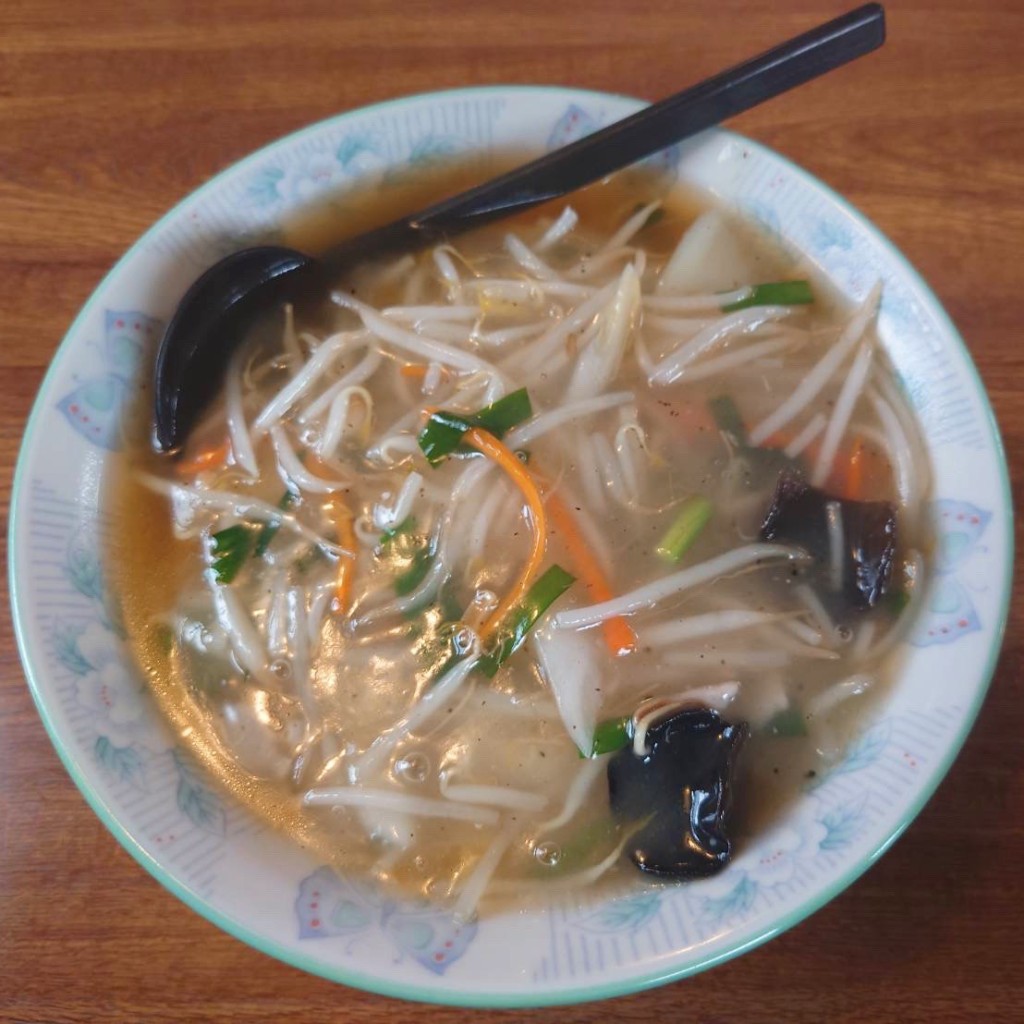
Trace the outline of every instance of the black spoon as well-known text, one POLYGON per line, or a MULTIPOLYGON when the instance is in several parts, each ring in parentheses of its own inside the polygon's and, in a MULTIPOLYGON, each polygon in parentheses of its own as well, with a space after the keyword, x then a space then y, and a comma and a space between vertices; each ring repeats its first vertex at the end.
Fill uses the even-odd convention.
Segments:
POLYGON ((299 300, 322 292, 347 267, 371 257, 418 248, 572 192, 880 47, 886 38, 883 6, 871 2, 584 138, 481 185, 343 243, 316 258, 282 246, 255 246, 222 259, 201 275, 185 293, 163 336, 155 366, 155 436, 158 447, 167 452, 182 445, 201 410, 218 391, 227 362, 256 315, 276 303, 299 300))

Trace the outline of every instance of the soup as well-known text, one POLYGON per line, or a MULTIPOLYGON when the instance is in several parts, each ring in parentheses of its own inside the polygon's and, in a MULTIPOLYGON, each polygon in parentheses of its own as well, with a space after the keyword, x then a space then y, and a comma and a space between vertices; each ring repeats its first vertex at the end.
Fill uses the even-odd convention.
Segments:
POLYGON ((869 701, 883 689, 923 585, 927 462, 916 426, 874 335, 879 286, 854 310, 750 226, 634 174, 586 191, 564 207, 499 225, 433 249, 358 268, 333 291, 331 310, 304 324, 287 308, 260 328, 230 367, 221 397, 174 460, 137 450, 114 491, 129 631, 160 705, 192 752, 241 800, 340 868, 448 903, 464 918, 499 900, 648 876, 687 880, 712 874, 838 756, 869 701))

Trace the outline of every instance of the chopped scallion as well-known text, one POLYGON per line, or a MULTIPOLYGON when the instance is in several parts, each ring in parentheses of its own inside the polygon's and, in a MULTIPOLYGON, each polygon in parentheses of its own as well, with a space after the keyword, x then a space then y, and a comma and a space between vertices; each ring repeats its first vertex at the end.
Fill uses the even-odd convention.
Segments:
POLYGON ((458 447, 464 434, 473 425, 468 418, 444 410, 440 410, 432 414, 419 436, 418 441, 420 447, 429 462, 433 465, 440 463, 458 447))
POLYGON ((679 513, 657 546, 656 553, 662 560, 671 563, 678 562, 693 545, 711 518, 713 507, 710 501, 702 496, 693 496, 684 502, 679 513))
POLYGON ((807 722, 797 707, 789 706, 775 715, 768 723, 764 730, 769 734, 777 737, 794 738, 808 735, 807 722))
POLYGON ((893 617, 898 617, 905 609, 909 604, 911 599, 910 595, 906 590, 900 589, 890 589, 883 598, 881 604, 893 617))
POLYGON ((218 583, 227 584, 234 580, 251 551, 251 537, 249 528, 241 524, 237 524, 211 534, 211 543, 212 567, 218 583))
POLYGON ((449 455, 458 447, 465 432, 475 425, 501 439, 508 430, 533 416, 532 408, 527 391, 523 388, 509 394, 474 414, 466 415, 440 410, 432 414, 419 436, 419 446, 430 463, 436 465, 449 455))
POLYGON ((313 545, 307 551, 296 560, 294 564, 294 569, 298 575, 303 576, 319 562, 324 561, 327 557, 322 549, 318 546, 313 545))
POLYGON ((408 568, 394 580, 394 589, 399 596, 404 596, 410 594, 422 583, 428 572, 435 556, 428 544, 416 551, 408 568))
POLYGON ((379 543, 382 548, 387 548, 396 537, 410 533, 415 529, 416 523, 415 517, 410 515, 400 523, 393 527, 384 530, 381 535, 379 543))
POLYGON ((729 395, 721 395, 708 401, 708 408, 719 430, 731 437, 735 445, 743 447, 748 446, 748 434, 736 404, 729 395))
POLYGON ((559 857, 552 863, 536 862, 534 869, 535 873, 545 876, 576 872, 595 864, 609 855, 621 837, 621 826, 612 817, 602 817, 588 823, 574 831, 559 843, 559 857))
POLYGON ((576 579, 556 564, 544 572, 533 584, 520 604, 512 609, 498 628, 494 648, 480 659, 479 669, 492 678, 499 668, 522 644, 531 628, 557 598, 561 596, 576 579))
MULTIPOLYGON (((261 528, 256 541, 254 552, 254 557, 262 557, 280 528, 280 522, 267 522, 261 528)), ((295 493, 290 490, 286 490, 279 501, 278 508, 284 511, 297 499, 295 493)))
POLYGON ((473 425, 481 427, 500 439, 511 429, 532 416, 532 406, 526 388, 520 388, 481 410, 473 418, 473 425))
POLYGON ((580 757, 588 756, 593 758, 617 751, 628 745, 632 739, 632 720, 630 716, 625 716, 600 722, 595 730, 591 749, 589 756, 581 752, 580 757))
POLYGON ((728 313, 756 306, 777 305, 802 305, 814 303, 814 297, 809 280, 793 280, 792 281, 774 282, 755 285, 747 297, 721 306, 722 312, 728 313))
POLYGON ((171 654, 175 643, 175 632, 171 627, 163 623, 154 624, 152 635, 155 642, 161 652, 166 655, 171 654))

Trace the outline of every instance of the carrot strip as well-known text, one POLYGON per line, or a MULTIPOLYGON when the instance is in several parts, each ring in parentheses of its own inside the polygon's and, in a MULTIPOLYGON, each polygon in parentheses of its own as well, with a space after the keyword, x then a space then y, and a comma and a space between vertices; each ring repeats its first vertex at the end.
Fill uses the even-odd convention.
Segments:
MULTIPOLYGON (((346 613, 352 589, 355 565, 354 557, 342 554, 339 559, 335 595, 339 612, 346 613)), ((336 500, 332 505, 338 537, 338 543, 344 548, 354 552, 358 541, 355 536, 351 511, 342 501, 336 500)))
POLYGON ((848 462, 845 483, 845 498, 858 500, 863 496, 864 488, 864 470, 865 454, 863 440, 859 438, 854 441, 851 454, 848 462))
POLYGON ((410 378, 421 378, 425 377, 428 371, 428 367, 420 364, 404 364, 400 367, 399 371, 402 376, 410 378))
MULTIPOLYGON (((576 572, 583 581, 595 603, 600 603, 611 599, 613 595, 611 587, 601 567, 579 529, 576 519, 563 499, 555 492, 547 497, 547 509, 553 522, 564 542, 576 572)), ((637 636, 624 617, 616 616, 605 621, 602 626, 605 643, 613 657, 631 653, 636 649, 637 636)))
POLYGON ((175 464, 175 472, 181 476, 188 476, 214 467, 223 465, 227 460, 231 450, 229 441, 225 439, 220 443, 201 450, 183 460, 179 461, 175 464))
POLYGON ((543 560, 546 546, 546 518, 544 505, 535 483, 518 457, 491 433, 479 427, 471 427, 463 436, 464 441, 498 464, 519 488, 527 502, 533 534, 533 542, 529 558, 515 584, 486 621, 480 626, 479 635, 485 641, 511 610, 523 600, 543 560))

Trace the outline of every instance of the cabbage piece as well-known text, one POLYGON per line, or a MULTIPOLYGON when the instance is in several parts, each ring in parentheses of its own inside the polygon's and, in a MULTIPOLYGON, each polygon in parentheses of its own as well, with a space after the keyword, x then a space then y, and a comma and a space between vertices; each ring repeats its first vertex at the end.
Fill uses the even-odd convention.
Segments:
POLYGON ((606 308, 599 315, 596 335, 584 349, 578 359, 566 393, 566 401, 580 401, 596 396, 604 391, 617 374, 639 318, 641 299, 640 282, 633 267, 630 263, 623 270, 613 297, 606 308))
POLYGON ((723 214, 716 210, 709 210, 699 216, 684 234, 661 274, 656 291, 660 294, 702 294, 727 291, 751 284, 757 279, 757 269, 750 254, 750 247, 734 229, 723 214))

